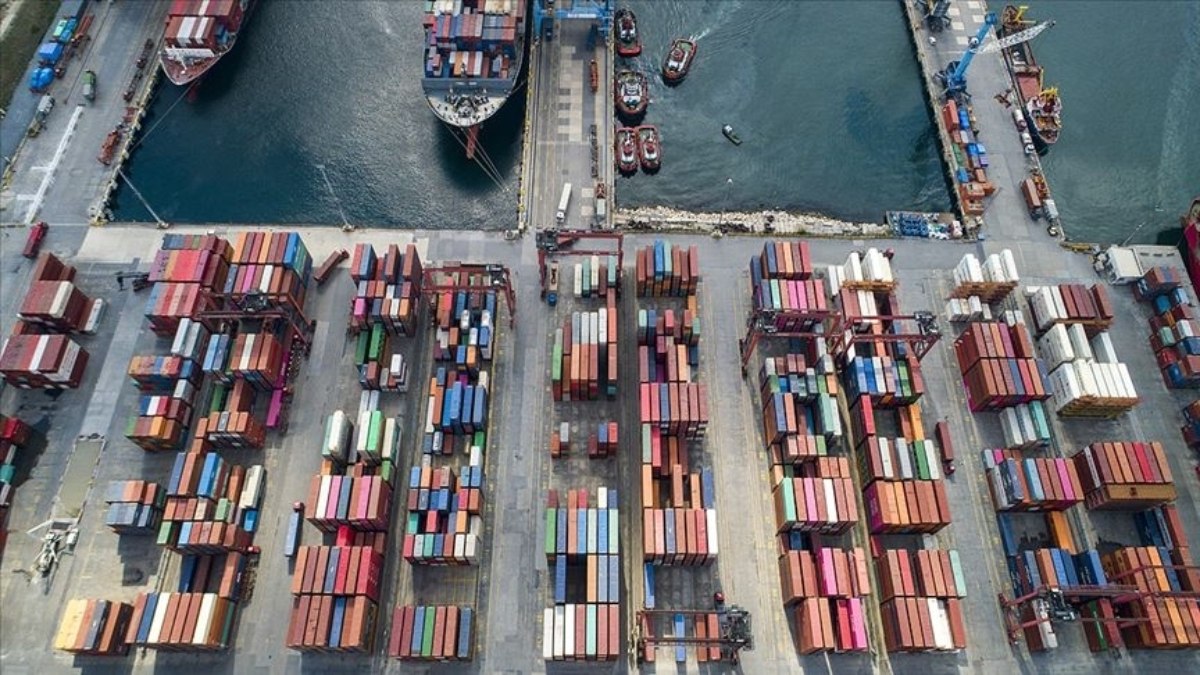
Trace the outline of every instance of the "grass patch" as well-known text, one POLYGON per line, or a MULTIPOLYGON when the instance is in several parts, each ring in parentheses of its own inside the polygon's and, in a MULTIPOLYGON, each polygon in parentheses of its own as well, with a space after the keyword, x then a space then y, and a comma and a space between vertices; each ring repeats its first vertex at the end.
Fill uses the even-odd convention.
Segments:
POLYGON ((21 81, 30 60, 34 55, 46 31, 55 19, 61 3, 56 0, 26 0, 17 6, 8 31, 0 41, 0 51, 4 56, 0 61, 0 105, 8 106, 17 87, 28 85, 21 81))

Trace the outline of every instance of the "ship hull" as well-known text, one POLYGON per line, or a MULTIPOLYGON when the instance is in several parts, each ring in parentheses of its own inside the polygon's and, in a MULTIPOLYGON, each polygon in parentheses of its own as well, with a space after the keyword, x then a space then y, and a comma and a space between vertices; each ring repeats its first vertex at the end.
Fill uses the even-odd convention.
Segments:
POLYGON ((223 57, 233 50, 246 25, 250 15, 256 3, 255 0, 249 0, 236 25, 232 31, 228 43, 218 48, 217 53, 210 57, 191 60, 185 63, 170 57, 165 46, 159 52, 159 61, 163 72, 169 81, 178 86, 185 86, 197 81, 213 68, 223 57))
MULTIPOLYGON (((441 54, 436 61, 438 76, 431 76, 434 63, 431 52, 427 51, 422 85, 427 104, 438 119, 449 126, 466 130, 478 127, 498 113, 515 90, 525 61, 526 39, 528 19, 527 0, 514 0, 512 17, 514 21, 512 40, 503 44, 511 47, 511 58, 505 62, 507 76, 486 73, 495 59, 500 59, 499 53, 485 55, 482 50, 465 53, 465 62, 457 50, 453 52, 432 47, 426 48, 441 54), (456 75, 446 77, 440 73, 474 72, 477 68, 481 75, 472 77, 456 75), (450 60, 453 53, 457 61, 450 60)), ((426 44, 440 44, 440 40, 451 42, 462 38, 451 26, 458 26, 453 21, 463 21, 463 15, 427 15, 425 21, 426 44), (446 26, 441 21, 450 21, 446 26)), ((482 17, 495 17, 508 18, 509 15, 469 15, 482 22, 482 17)))
POLYGON ((1191 281, 1194 289, 1200 289, 1200 196, 1193 200, 1189 213, 1182 218, 1183 230, 1183 235, 1185 243, 1184 257, 1191 281))

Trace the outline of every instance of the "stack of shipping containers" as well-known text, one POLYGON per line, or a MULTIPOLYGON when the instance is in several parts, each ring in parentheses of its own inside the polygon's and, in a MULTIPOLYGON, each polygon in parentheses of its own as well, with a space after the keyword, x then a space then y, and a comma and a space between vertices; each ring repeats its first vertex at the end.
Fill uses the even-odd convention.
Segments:
POLYGON ((25 389, 37 388, 51 390, 79 388, 88 361, 89 353, 67 335, 93 332, 103 305, 102 300, 88 298, 74 284, 76 269, 64 264, 51 254, 43 252, 36 261, 27 293, 22 302, 13 329, 0 350, 0 374, 8 384, 25 389))
POLYGON ((14 484, 18 451, 28 445, 32 441, 33 431, 29 425, 20 419, 0 414, 0 554, 3 553, 7 537, 7 516, 15 488, 14 484))
POLYGON ((586 489, 569 490, 563 497, 555 490, 548 491, 545 515, 545 552, 553 579, 553 607, 543 610, 543 656, 545 660, 589 660, 614 661, 619 658, 622 643, 620 631, 620 576, 618 498, 616 490, 602 487, 596 493, 594 503, 586 489))
POLYGON ((1200 385, 1200 315, 1192 301, 1185 274, 1182 270, 1168 267, 1155 267, 1148 270, 1134 287, 1135 297, 1150 306, 1150 344, 1165 384, 1171 388, 1194 388, 1200 385))
MULTIPOLYGON (((674 246, 658 240, 636 252, 635 285, 639 301, 637 315, 637 359, 641 482, 640 487, 642 546, 646 607, 654 610, 657 597, 673 594, 668 586, 661 595, 656 588, 656 579, 697 583, 697 574, 658 575, 655 566, 697 567, 712 564, 719 554, 715 486, 709 453, 717 451, 705 441, 709 415, 708 386, 700 380, 700 342, 702 331, 699 309, 700 265, 697 247, 674 246)), ((718 630, 708 615, 696 615, 687 620, 678 614, 668 632, 694 637, 706 637, 711 629, 718 630)), ((701 646, 695 650, 698 662, 720 657, 719 650, 701 646)), ((649 663, 656 659, 655 647, 648 646, 639 657, 649 663)), ((683 647, 674 650, 677 663, 688 658, 683 647)), ((657 633, 665 632, 661 626, 644 627, 657 633)), ((702 588, 698 595, 705 596, 711 590, 702 588)))

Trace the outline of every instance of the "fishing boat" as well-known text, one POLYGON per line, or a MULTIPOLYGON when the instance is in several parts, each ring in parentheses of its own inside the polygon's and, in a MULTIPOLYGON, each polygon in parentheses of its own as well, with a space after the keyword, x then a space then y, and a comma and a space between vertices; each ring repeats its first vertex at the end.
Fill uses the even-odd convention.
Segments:
POLYGON ((662 76, 665 83, 669 85, 677 85, 686 78, 695 56, 697 46, 695 41, 681 38, 673 40, 662 67, 662 76))
POLYGON ((623 70, 618 73, 615 79, 614 90, 615 106, 619 117, 627 124, 635 126, 644 118, 649 102, 648 81, 645 75, 639 71, 623 70))
POLYGON ((177 85, 186 85, 200 78, 234 47, 253 5, 253 0, 174 0, 170 6, 165 23, 160 60, 163 72, 171 82, 177 85))
POLYGON ((741 145, 742 141, 736 133, 731 125, 725 124, 722 128, 723 135, 731 142, 735 145, 741 145))
POLYGON ((1194 289, 1200 289, 1200 195, 1193 199, 1188 213, 1181 218, 1185 244, 1184 257, 1194 289))
POLYGON ((648 174, 656 173, 661 168, 661 149, 659 133, 657 127, 650 125, 636 127, 640 165, 643 171, 648 174))
POLYGON ((630 175, 637 172, 639 164, 639 152, 634 128, 624 127, 618 129, 616 133, 616 161, 619 172, 624 175, 630 175))
POLYGON ((473 158, 478 145, 478 135, 482 124, 499 112, 517 86, 526 47, 527 0, 435 0, 423 4, 428 8, 421 18, 425 36, 421 46, 423 65, 422 88, 428 104, 436 117, 453 130, 464 132, 467 158, 473 158))
POLYGON ((617 32, 616 52, 620 57, 631 58, 641 55, 642 47, 637 27, 636 17, 632 10, 625 8, 619 8, 614 15, 617 32))
MULTIPOLYGON (((1029 40, 1012 45, 1001 50, 1007 65, 1013 76, 1016 84, 1014 91, 1019 109, 1025 120, 1036 151, 1043 155, 1058 141, 1062 128, 1062 102, 1056 87, 1047 87, 1044 83, 1044 70, 1036 61, 1029 40)), ((1035 26, 1035 21, 1025 18, 1025 8, 1009 5, 1003 10, 999 33, 1001 38, 1035 26)))

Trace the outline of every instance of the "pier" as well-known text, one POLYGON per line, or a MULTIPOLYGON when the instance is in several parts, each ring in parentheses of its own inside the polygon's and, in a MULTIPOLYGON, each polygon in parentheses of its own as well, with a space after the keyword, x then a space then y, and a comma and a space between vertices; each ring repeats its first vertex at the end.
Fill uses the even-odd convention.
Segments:
MULTIPOLYGON (((755 649, 741 653, 741 672, 754 675, 798 672, 947 674, 1039 672, 1193 672, 1195 650, 1121 650, 1119 658, 1090 652, 1078 624, 1056 624, 1060 649, 1045 656, 1009 646, 996 597, 1013 592, 980 451, 1004 443, 998 414, 970 412, 952 342, 961 327, 948 321, 944 307, 955 286, 953 270, 964 254, 1013 253, 1023 286, 1100 282, 1091 256, 1071 252, 1028 215, 1018 187, 1038 161, 1024 152, 1010 112, 992 98, 1012 85, 1000 53, 979 54, 968 74, 976 124, 991 161, 987 176, 997 187, 970 239, 946 242, 890 237, 879 223, 846 224, 798 215, 769 234, 765 214, 736 214, 746 229, 722 238, 702 234, 734 220, 735 213, 696 218, 664 208, 631 211, 651 224, 647 230, 628 229, 613 205, 613 50, 591 20, 570 18, 573 2, 557 0, 557 15, 531 40, 525 138, 516 216, 506 233, 340 227, 335 224, 286 225, 213 223, 171 226, 171 233, 231 235, 250 230, 298 231, 315 261, 358 244, 414 243, 424 261, 464 261, 504 265, 516 285, 516 326, 503 322, 491 371, 497 382, 488 431, 485 549, 480 566, 437 576, 398 560, 395 533, 404 528, 404 488, 398 488, 374 649, 368 654, 300 654, 283 646, 292 572, 281 551, 292 501, 303 499, 321 458, 316 444, 331 406, 358 399, 346 311, 355 291, 343 264, 323 287, 310 287, 305 311, 316 323, 311 352, 298 382, 287 436, 273 436, 253 461, 265 464, 269 476, 256 543, 262 547, 252 601, 242 608, 229 650, 202 654, 136 650, 114 667, 216 673, 409 672, 413 666, 385 656, 394 605, 448 599, 477 609, 475 659, 468 665, 432 666, 467 673, 653 672, 725 672, 698 661, 692 649, 679 666, 661 649, 657 665, 641 667, 633 647, 637 613, 646 603, 642 555, 636 314, 647 298, 635 297, 632 252, 657 240, 696 248, 700 257, 698 381, 707 384, 711 420, 704 443, 714 475, 721 557, 711 568, 658 568, 658 608, 709 609, 714 588, 752 615, 755 649), (964 614, 967 648, 959 653, 888 654, 883 643, 877 580, 867 598, 869 653, 798 655, 794 612, 782 605, 776 532, 757 378, 760 355, 747 379, 738 371, 739 347, 751 309, 749 262, 769 237, 808 241, 818 275, 869 246, 893 249, 898 301, 907 312, 930 311, 943 338, 920 364, 927 389, 920 400, 926 427, 947 420, 957 454, 957 473, 945 482, 952 522, 927 542, 959 553, 968 576, 964 614), (552 603, 554 579, 542 549, 546 489, 602 488, 621 492, 621 658, 609 664, 561 664, 542 660, 542 611, 552 603), (603 307, 568 291, 574 260, 562 258, 563 290, 555 308, 539 298, 538 232, 557 229, 608 232, 622 228, 624 252, 618 399, 562 405, 551 398, 550 354, 553 335, 572 311, 603 307), (551 459, 547 446, 559 422, 572 421, 576 435, 598 418, 621 424, 617 457, 589 461, 576 445, 567 459, 551 459), (565 183, 574 186, 563 223, 555 213, 565 183), (597 216, 597 185, 607 189, 607 213, 597 216), (596 92, 588 84, 592 58, 600 73, 596 92)), ((93 487, 128 478, 160 480, 174 453, 147 454, 122 436, 139 394, 124 379, 130 355, 165 351, 145 327, 146 295, 116 286, 115 273, 148 268, 165 235, 151 224, 113 222, 89 228, 126 154, 106 168, 94 160, 101 139, 125 112, 118 96, 78 110, 72 88, 40 137, 22 147, 4 191, 0 248, 0 335, 9 331, 31 267, 19 254, 29 221, 52 221, 44 248, 79 268, 78 285, 109 305, 97 335, 79 337, 92 359, 81 387, 53 398, 0 386, 2 409, 45 423, 47 441, 13 499, 4 567, 25 567, 41 544, 22 533, 79 490, 60 482, 78 437, 93 434, 108 439, 90 478, 93 487)), ((45 607, 17 621, 0 622, 5 672, 54 672, 93 665, 47 649, 68 597, 132 596, 178 577, 150 541, 128 546, 105 528, 103 506, 83 512, 77 555, 66 556, 48 595, 16 573, 0 575, 0 596, 8 607, 45 607)), ((1133 411, 1111 421, 1049 418, 1053 438, 1043 457, 1067 457, 1093 441, 1159 440, 1167 447, 1184 529, 1200 538, 1194 460, 1180 438, 1181 411, 1195 393, 1165 388, 1147 339, 1150 310, 1125 286, 1109 286, 1115 317, 1109 336, 1132 374, 1141 402, 1133 411)), ((95 68, 102 88, 124 86, 145 37, 158 38, 165 1, 143 16, 140 3, 97 3, 92 52, 71 69, 95 68)), ((981 0, 953 0, 950 26, 931 43, 912 0, 902 2, 947 166, 955 161, 934 74, 961 55, 989 9, 981 0)), ((431 365, 423 355, 433 336, 424 325, 416 338, 397 339, 414 365, 409 392, 392 403, 409 442, 415 440, 431 365)), ((1102 541, 1137 542, 1137 531, 1093 512, 1072 519, 1079 548, 1094 548, 1102 541)), ((1143 265, 1183 266, 1174 248, 1134 247, 1143 265)), ((1020 288, 994 310, 1029 313, 1020 288)), ((405 444, 396 472, 405 477, 416 452, 405 444)), ((134 108, 144 111, 152 85, 148 76, 134 108)), ((855 546, 868 547, 865 520, 852 536, 855 546)), ((848 428, 849 402, 841 397, 841 421, 848 428)), ((1044 534, 1030 527, 1016 536, 1032 540, 1044 534)))

